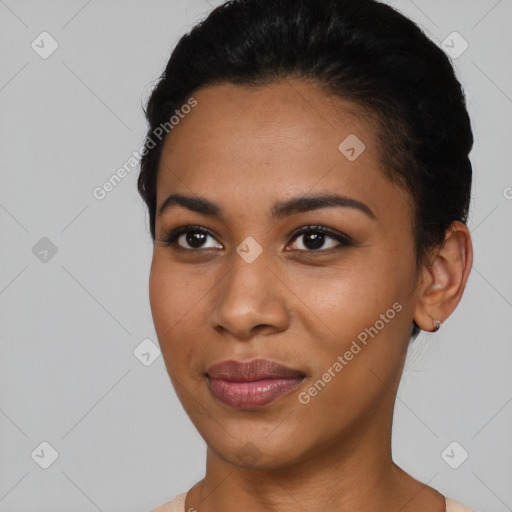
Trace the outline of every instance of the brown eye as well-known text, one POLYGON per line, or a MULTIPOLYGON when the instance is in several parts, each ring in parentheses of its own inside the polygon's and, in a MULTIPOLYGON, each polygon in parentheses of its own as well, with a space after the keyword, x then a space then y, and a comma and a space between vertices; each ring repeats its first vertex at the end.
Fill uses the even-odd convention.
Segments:
POLYGON ((328 250, 353 245, 352 240, 346 235, 334 231, 323 226, 305 226, 294 234, 293 240, 304 239, 301 243, 302 247, 298 247, 297 250, 309 252, 322 252, 322 250, 328 250))
POLYGON ((206 246, 205 243, 209 238, 214 239, 211 233, 206 229, 200 226, 182 226, 166 234, 165 238, 161 240, 165 245, 173 246, 178 249, 193 251, 197 249, 201 249, 220 248, 218 247, 206 246))

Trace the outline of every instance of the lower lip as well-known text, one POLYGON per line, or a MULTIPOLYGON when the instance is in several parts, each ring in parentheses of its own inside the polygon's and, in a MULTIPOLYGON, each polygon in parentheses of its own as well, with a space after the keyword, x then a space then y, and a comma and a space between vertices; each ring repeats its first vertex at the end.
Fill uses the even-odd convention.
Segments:
POLYGON ((248 382, 234 382, 221 379, 212 379, 208 378, 210 391, 221 401, 227 405, 237 409, 257 407, 265 405, 296 389, 305 378, 272 378, 248 382))

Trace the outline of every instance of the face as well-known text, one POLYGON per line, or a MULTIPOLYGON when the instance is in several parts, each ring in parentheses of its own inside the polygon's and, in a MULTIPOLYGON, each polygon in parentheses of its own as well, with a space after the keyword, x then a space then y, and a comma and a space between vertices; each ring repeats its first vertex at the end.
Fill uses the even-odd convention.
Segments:
POLYGON ((224 84, 201 89, 193 95, 198 105, 169 133, 164 146, 157 181, 156 239, 150 275, 150 300, 153 318, 166 367, 183 407, 211 450, 224 460, 245 467, 276 468, 303 460, 323 450, 341 449, 345 440, 363 435, 377 442, 383 427, 391 423, 395 391, 398 385, 413 320, 417 281, 410 200, 408 194, 385 178, 371 122, 351 104, 327 96, 316 85, 296 81, 282 81, 256 88, 224 84), (264 358, 296 370, 302 375, 290 387, 280 382, 273 400, 263 405, 241 402, 237 393, 249 392, 245 384, 223 383, 239 406, 229 405, 211 390, 210 366, 226 360, 248 361, 264 358), (174 193, 197 201, 167 200, 174 193))

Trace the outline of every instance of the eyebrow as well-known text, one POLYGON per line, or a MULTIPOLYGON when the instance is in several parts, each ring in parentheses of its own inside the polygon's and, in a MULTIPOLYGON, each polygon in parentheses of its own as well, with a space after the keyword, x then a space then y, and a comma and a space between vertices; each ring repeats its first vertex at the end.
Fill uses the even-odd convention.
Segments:
MULTIPOLYGON (((291 215, 329 207, 340 207, 356 209, 362 212, 375 221, 376 217, 372 210, 365 204, 359 201, 346 196, 335 194, 323 194, 321 195, 313 195, 293 198, 274 204, 272 208, 272 220, 277 221, 291 215)), ((210 216, 214 216, 225 219, 225 215, 221 207, 215 203, 203 197, 186 196, 181 194, 170 194, 160 207, 159 212, 159 216, 173 206, 180 206, 198 213, 210 216)))

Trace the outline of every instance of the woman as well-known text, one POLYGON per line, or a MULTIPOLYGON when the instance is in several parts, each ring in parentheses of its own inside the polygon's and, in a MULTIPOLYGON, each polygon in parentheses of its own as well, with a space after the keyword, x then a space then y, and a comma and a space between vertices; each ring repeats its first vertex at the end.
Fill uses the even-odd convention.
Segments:
POLYGON ((409 342, 422 330, 435 332, 459 304, 471 268, 472 246, 466 222, 470 197, 472 132, 461 86, 447 57, 415 24, 390 7, 372 0, 231 0, 216 9, 178 43, 145 111, 149 127, 138 186, 148 208, 154 248, 149 289, 154 323, 169 376, 182 405, 208 446, 205 478, 155 511, 302 511, 463 512, 469 509, 413 478, 391 460, 391 432, 394 405, 409 342))

